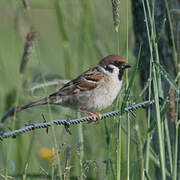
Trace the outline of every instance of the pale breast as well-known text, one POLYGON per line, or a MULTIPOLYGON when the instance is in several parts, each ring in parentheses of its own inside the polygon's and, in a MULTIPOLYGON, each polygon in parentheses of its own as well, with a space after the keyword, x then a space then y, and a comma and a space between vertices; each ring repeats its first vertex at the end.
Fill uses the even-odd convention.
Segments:
POLYGON ((91 95, 95 97, 91 98, 94 100, 93 105, 94 109, 93 109, 94 111, 99 110, 105 109, 106 108, 111 105, 117 96, 121 88, 122 82, 118 81, 111 81, 111 82, 102 87, 97 88, 95 89, 93 95, 91 95))
POLYGON ((87 110, 92 112, 99 111, 106 108, 111 105, 117 96, 121 88, 122 82, 123 81, 119 81, 117 73, 116 75, 108 76, 104 79, 104 77, 97 87, 88 91, 84 91, 80 93, 74 94, 70 97, 71 96, 65 96, 62 101, 62 105, 70 107, 74 109, 82 109, 87 110))

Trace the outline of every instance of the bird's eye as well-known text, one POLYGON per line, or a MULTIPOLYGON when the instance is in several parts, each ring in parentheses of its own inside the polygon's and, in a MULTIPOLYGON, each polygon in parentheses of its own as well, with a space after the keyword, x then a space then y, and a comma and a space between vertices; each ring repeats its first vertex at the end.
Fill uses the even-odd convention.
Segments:
POLYGON ((113 68, 109 66, 107 66, 106 69, 108 71, 111 73, 113 72, 113 68))

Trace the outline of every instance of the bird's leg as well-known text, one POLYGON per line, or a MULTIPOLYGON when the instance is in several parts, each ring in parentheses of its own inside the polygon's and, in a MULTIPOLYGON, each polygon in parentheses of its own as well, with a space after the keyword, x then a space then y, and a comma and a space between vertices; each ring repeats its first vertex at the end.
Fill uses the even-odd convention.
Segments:
POLYGON ((94 118, 87 123, 96 122, 98 124, 101 119, 102 119, 102 115, 100 113, 96 112, 93 113, 86 110, 81 110, 83 109, 79 110, 79 112, 82 112, 87 114, 91 116, 92 118, 94 118), (98 117, 98 118, 97 119, 97 117, 98 117))

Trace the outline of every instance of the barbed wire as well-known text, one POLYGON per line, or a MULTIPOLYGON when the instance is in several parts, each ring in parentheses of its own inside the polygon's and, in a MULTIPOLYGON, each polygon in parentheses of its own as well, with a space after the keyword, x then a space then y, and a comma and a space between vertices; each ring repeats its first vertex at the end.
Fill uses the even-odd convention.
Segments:
MULTIPOLYGON (((93 118, 90 116, 83 117, 71 120, 52 120, 47 122, 43 115, 44 122, 40 123, 33 123, 29 124, 22 128, 8 132, 2 133, 0 135, 0 140, 11 137, 15 138, 15 137, 24 133, 38 129, 44 128, 47 129, 47 133, 48 132, 48 128, 53 125, 64 125, 65 128, 68 133, 71 134, 70 130, 69 129, 70 126, 73 125, 79 124, 83 122, 88 122, 92 120, 93 118)), ((155 101, 153 100, 149 101, 145 101, 137 104, 135 103, 134 103, 124 109, 124 112, 131 112, 133 116, 135 116, 134 115, 133 111, 140 108, 146 108, 151 105, 154 104, 155 101)), ((117 110, 113 111, 102 114, 102 118, 101 120, 105 119, 105 118, 119 115, 121 112, 120 110, 117 110)))

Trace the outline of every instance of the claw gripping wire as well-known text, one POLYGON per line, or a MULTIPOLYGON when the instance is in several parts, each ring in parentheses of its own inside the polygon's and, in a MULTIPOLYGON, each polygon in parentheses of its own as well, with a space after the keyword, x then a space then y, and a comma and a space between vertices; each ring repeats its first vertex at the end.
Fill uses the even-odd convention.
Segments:
MULTIPOLYGON (((15 138, 17 136, 30 131, 37 129, 46 128, 47 130, 50 126, 55 125, 64 125, 65 128, 68 133, 71 134, 69 130, 70 125, 75 125, 83 122, 87 122, 93 119, 92 118, 91 116, 85 116, 87 117, 82 117, 77 119, 69 120, 56 120, 48 121, 50 122, 45 121, 41 123, 31 124, 27 125, 24 127, 17 130, 9 131, 11 132, 1 133, 0 136, 0 140, 11 137, 15 138)), ((137 104, 134 104, 125 108, 124 111, 126 112, 130 112, 140 108, 146 108, 152 104, 153 104, 156 102, 153 100, 149 101, 145 101, 137 104)), ((120 114, 121 113, 120 110, 117 110, 102 114, 102 119, 109 117, 116 116, 120 114)))

